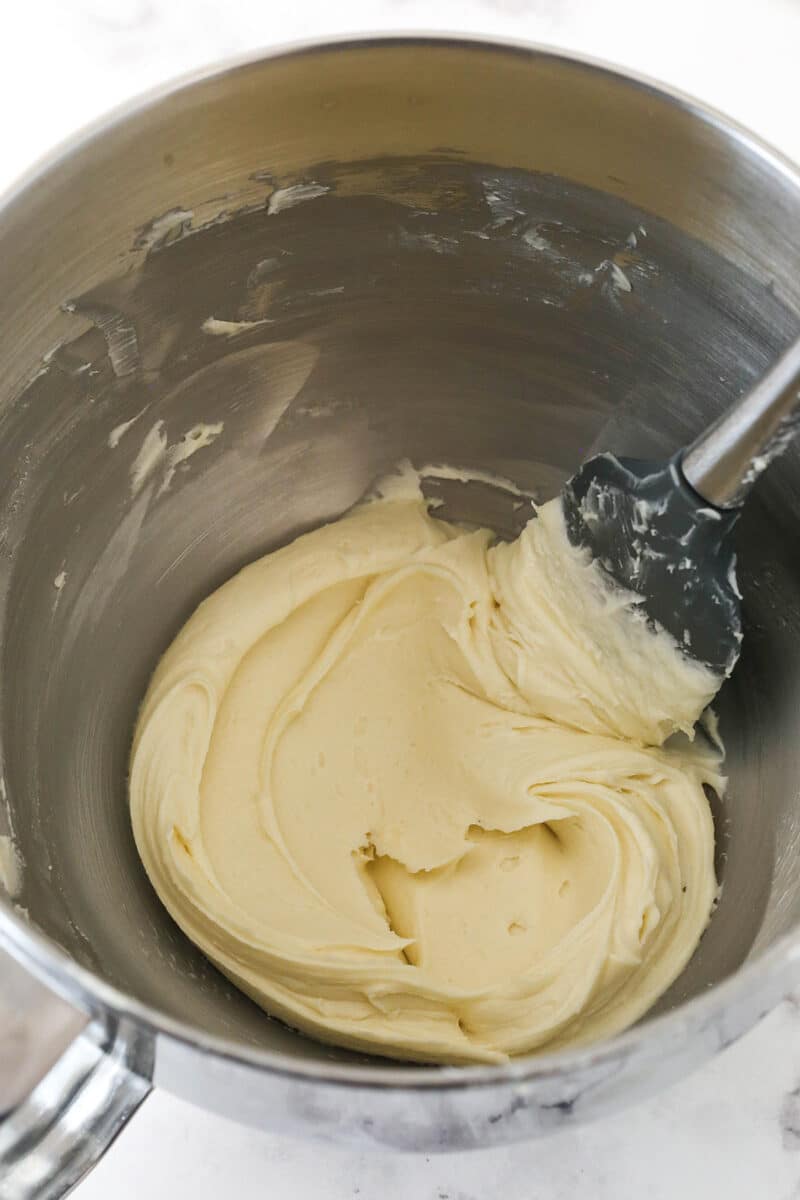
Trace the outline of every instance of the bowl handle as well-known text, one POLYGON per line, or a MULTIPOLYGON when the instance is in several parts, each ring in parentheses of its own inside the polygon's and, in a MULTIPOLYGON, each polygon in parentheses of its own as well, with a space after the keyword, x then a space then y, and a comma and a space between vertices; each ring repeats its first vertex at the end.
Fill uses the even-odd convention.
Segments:
POLYGON ((151 1089, 153 1053, 152 1038, 117 1018, 90 1018, 50 990, 0 947, 0 1200, 56 1200, 65 1195, 95 1164, 151 1089))

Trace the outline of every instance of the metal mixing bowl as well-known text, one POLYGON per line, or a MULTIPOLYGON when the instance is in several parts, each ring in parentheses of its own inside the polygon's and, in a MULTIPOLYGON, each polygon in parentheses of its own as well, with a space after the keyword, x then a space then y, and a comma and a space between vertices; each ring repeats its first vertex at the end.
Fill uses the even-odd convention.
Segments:
MULTIPOLYGON (((424 1069, 336 1051, 286 1029, 234 990, 172 924, 147 882, 133 845, 126 798, 127 758, 136 712, 155 662, 198 601, 246 562, 345 510, 400 459, 493 471, 546 498, 592 449, 666 456, 758 376, 800 327, 800 175, 752 137, 693 103, 594 65, 517 46, 405 38, 305 48, 226 69, 160 93, 87 133, 32 174, 0 209, 0 585, 3 793, 22 866, 19 894, 0 907, 5 1013, 0 1042, 1 1196, 55 1196, 93 1161, 153 1083, 250 1124, 417 1149, 466 1147, 526 1138, 627 1103, 699 1064, 751 1025, 798 977, 800 781, 800 457, 793 450, 760 486, 741 523, 741 578, 747 625, 742 662, 718 701, 731 787, 716 815, 722 900, 694 960, 651 1016, 609 1043, 489 1067, 424 1069), (210 446, 190 445, 193 428, 223 423, 210 446)), ((503 524, 508 513, 492 488, 446 489, 451 514, 503 524)))

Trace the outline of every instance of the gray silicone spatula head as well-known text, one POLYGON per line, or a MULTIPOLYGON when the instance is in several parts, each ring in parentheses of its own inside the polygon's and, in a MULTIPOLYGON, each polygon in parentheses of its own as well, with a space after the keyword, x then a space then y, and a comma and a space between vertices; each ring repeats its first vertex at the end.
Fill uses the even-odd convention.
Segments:
POLYGON ((710 666, 718 674, 727 675, 737 660, 741 638, 741 622, 735 574, 735 549, 733 531, 739 510, 721 510, 709 505, 685 483, 678 460, 660 464, 602 454, 586 462, 565 487, 562 498, 568 534, 573 544, 586 546, 611 580, 642 597, 642 606, 649 619, 672 634, 686 654, 710 666))
POLYGON ((647 619, 669 632, 688 656, 710 667, 721 676, 729 675, 738 657, 741 638, 740 596, 736 584, 734 530, 741 506, 754 481, 800 429, 800 343, 794 344, 762 381, 688 448, 666 464, 616 458, 607 452, 587 461, 564 487, 562 499, 568 536, 575 545, 587 548, 611 581, 638 596, 647 619))

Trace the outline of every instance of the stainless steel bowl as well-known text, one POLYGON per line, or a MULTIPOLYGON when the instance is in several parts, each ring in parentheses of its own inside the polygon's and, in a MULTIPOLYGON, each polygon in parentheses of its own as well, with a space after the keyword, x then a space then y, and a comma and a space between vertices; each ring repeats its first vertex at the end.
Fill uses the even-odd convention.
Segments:
MULTIPOLYGON (((530 1137, 625 1104, 699 1064, 753 1024, 798 977, 800 778, 800 457, 791 452, 760 487, 741 524, 741 575, 747 622, 743 659, 719 702, 731 787, 716 816, 722 901, 693 961, 654 1014, 620 1037, 589 1048, 465 1069, 394 1065, 322 1046, 267 1018, 224 980, 172 925, 148 884, 134 849, 127 810, 126 763, 136 709, 156 660, 200 598, 247 561, 346 509, 401 458, 493 471, 548 497, 592 448, 665 455, 705 425, 800 332, 800 175, 752 137, 694 103, 600 67, 524 47, 406 38, 308 47, 222 70, 157 94, 90 131, 34 172, 0 209, 0 584, 3 792, 23 871, 19 895, 0 907, 5 1019, 0 1040, 1 1197, 56 1196, 87 1168, 153 1084, 253 1125, 415 1149, 470 1147, 530 1137), (195 425, 223 422, 221 434, 168 475, 169 450, 143 475, 145 437, 176 447, 195 425)), ((502 497, 476 485, 447 492, 452 514, 505 522, 502 497)))

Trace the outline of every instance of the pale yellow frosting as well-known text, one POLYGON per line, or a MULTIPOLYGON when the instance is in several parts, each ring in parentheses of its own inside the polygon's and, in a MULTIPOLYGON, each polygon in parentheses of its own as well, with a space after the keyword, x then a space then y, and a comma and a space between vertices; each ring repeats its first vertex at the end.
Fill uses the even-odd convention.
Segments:
POLYGON ((641 1016, 682 970, 706 926, 715 895, 713 826, 703 784, 721 789, 717 754, 670 733, 689 732, 720 683, 708 670, 688 661, 665 633, 655 633, 567 540, 559 501, 544 506, 515 543, 495 545, 488 531, 468 532, 430 517, 420 498, 374 502, 249 566, 200 605, 155 670, 136 731, 131 768, 131 810, 137 846, 152 883, 175 920, 217 965, 267 1011, 326 1041, 394 1057, 443 1062, 488 1061, 613 1034, 641 1016))

